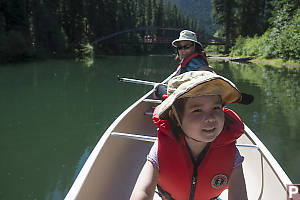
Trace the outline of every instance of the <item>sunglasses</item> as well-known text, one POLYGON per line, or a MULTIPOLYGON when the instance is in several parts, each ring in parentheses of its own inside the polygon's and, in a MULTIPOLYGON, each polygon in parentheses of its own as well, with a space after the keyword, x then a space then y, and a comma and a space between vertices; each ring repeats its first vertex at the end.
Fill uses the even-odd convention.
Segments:
POLYGON ((186 50, 194 46, 192 45, 194 44, 187 44, 189 45, 179 46, 178 45, 177 50, 186 50))

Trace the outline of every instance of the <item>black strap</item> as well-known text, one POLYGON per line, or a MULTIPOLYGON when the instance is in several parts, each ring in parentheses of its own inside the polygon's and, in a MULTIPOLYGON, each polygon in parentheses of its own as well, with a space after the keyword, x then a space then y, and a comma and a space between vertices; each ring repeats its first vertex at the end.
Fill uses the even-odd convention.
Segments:
POLYGON ((163 199, 168 200, 176 200, 170 195, 172 194, 170 194, 166 191, 162 189, 159 185, 157 185, 158 191, 159 192, 157 192, 159 196, 163 199))
POLYGON ((187 142, 185 141, 187 149, 189 153, 191 159, 192 159, 194 166, 194 167, 198 168, 198 166, 199 166, 201 162, 204 158, 209 148, 210 144, 210 143, 207 144, 198 157, 197 160, 195 160, 192 154, 190 147, 189 147, 187 142))

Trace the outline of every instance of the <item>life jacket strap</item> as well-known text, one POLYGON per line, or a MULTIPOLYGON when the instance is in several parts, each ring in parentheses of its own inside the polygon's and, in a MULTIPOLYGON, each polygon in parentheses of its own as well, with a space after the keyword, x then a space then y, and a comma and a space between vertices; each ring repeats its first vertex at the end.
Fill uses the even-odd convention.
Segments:
POLYGON ((162 189, 158 184, 157 186, 158 192, 157 192, 159 196, 163 199, 168 200, 176 200, 170 195, 172 194, 170 194, 166 191, 162 189))

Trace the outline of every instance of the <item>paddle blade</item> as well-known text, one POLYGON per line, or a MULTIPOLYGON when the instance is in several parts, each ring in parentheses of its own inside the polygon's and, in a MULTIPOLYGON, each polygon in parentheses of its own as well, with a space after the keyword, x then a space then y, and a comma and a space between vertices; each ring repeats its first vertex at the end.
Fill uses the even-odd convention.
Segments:
POLYGON ((240 102, 239 103, 246 105, 251 104, 254 100, 254 96, 249 94, 243 93, 241 93, 242 98, 240 102))

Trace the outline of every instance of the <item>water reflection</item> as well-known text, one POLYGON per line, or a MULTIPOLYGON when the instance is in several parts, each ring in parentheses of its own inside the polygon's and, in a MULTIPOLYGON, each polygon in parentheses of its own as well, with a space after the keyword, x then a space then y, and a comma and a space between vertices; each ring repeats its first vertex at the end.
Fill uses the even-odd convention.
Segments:
MULTIPOLYGON (((146 92, 150 90, 152 86, 143 86, 135 84, 117 82, 116 75, 125 77, 158 82, 162 80, 177 68, 176 63, 172 57, 147 56, 143 57, 133 57, 107 57, 95 60, 94 64, 88 68, 85 64, 68 60, 52 61, 54 60, 0 67, 0 89, 2 93, 0 100, 0 149, 1 162, 0 169, 0 199, 63 199, 90 153, 107 128, 124 110, 138 99, 146 92)), ((269 66, 247 65, 240 65, 229 63, 211 62, 210 62, 218 73, 233 80, 241 91, 255 95, 255 101, 249 105, 232 105, 245 122, 258 136, 267 147, 295 183, 300 183, 300 176, 298 168, 300 166, 299 149, 300 137, 297 124, 300 118, 300 103, 299 99, 300 69, 288 67, 276 68, 269 66)))
MULTIPOLYGON (((52 188, 46 195, 45 200, 54 200, 63 199, 68 191, 68 190, 65 189, 64 182, 65 178, 64 174, 60 174, 60 178, 57 178, 57 181, 53 190, 52 188)), ((84 164, 88 158, 90 154, 91 150, 91 147, 87 147, 81 155, 75 167, 73 178, 73 181, 75 181, 75 179, 79 173, 84 164)))

